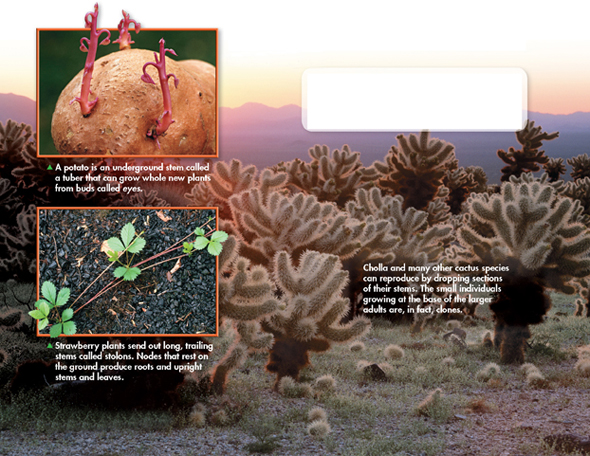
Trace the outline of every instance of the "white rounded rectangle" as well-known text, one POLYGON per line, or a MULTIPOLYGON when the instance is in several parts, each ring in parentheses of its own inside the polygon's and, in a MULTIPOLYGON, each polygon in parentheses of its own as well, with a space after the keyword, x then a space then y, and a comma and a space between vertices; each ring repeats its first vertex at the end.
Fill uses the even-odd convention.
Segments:
POLYGON ((521 68, 331 68, 327 69, 308 69, 302 75, 302 125, 309 131, 515 131, 523 128, 527 118, 527 75, 521 68))

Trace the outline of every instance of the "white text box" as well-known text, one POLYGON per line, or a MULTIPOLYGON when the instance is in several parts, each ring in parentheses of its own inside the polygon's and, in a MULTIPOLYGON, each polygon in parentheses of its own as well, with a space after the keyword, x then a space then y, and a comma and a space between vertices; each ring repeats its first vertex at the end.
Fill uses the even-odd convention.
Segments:
POLYGON ((309 131, 514 131, 524 128, 527 116, 527 79, 525 71, 518 68, 396 68, 338 69, 307 69, 303 75, 303 97, 302 101, 303 125, 309 131))

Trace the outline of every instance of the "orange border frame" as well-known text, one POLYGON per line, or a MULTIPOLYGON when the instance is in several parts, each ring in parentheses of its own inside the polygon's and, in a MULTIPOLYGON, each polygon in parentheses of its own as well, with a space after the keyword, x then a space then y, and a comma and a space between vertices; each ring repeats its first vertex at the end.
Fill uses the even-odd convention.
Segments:
MULTIPOLYGON (((216 132, 215 151, 215 155, 94 155, 41 155, 39 152, 39 140, 37 143, 36 154, 37 158, 43 158, 47 159, 56 158, 163 158, 167 157, 174 158, 219 158, 219 54, 219 28, 203 28, 199 29, 183 28, 174 29, 172 28, 142 28, 141 31, 215 31, 216 35, 215 44, 216 44, 215 81, 215 128, 216 132)), ((44 31, 87 31, 87 28, 65 28, 61 29, 47 28, 36 28, 36 128, 37 138, 39 138, 39 83, 39 32, 44 31)), ((115 28, 110 28, 106 30, 113 32, 119 31, 115 28)))
MULTIPOLYGON (((40 260, 39 253, 39 215, 41 210, 169 210, 215 210, 216 218, 216 229, 218 229, 219 215, 218 207, 101 207, 57 207, 36 207, 36 221, 37 225, 36 230, 36 278, 37 290, 36 297, 39 301, 40 290, 39 283, 40 260)), ((215 291, 216 321, 216 332, 213 334, 76 334, 69 336, 63 334, 58 337, 71 337, 75 338, 86 337, 185 337, 219 337, 219 258, 216 257, 215 270, 215 291)), ((50 334, 39 334, 38 323, 36 321, 36 333, 37 337, 50 337, 50 334)))

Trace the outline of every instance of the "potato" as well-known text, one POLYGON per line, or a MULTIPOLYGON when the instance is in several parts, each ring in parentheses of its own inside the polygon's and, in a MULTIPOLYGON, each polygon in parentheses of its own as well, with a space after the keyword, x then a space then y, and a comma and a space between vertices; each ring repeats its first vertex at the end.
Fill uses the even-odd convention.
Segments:
POLYGON ((156 68, 150 65, 145 69, 156 83, 149 84, 140 80, 145 62, 154 62, 154 51, 132 49, 112 53, 95 61, 90 100, 98 96, 98 101, 89 116, 83 117, 78 102, 70 102, 80 94, 83 70, 79 72, 65 88, 59 98, 53 115, 51 132, 55 146, 61 155, 216 155, 216 104, 215 67, 205 62, 191 60, 184 64, 166 57, 166 72, 174 74, 179 80, 178 88, 174 87, 173 77, 168 80, 171 97, 173 123, 164 134, 158 137, 160 148, 155 139, 147 135, 164 111, 162 93, 156 68))

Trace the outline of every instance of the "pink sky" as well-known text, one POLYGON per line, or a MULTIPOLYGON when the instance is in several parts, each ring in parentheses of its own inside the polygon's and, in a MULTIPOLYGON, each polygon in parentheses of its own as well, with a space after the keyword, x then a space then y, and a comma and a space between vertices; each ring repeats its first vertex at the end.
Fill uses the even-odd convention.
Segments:
MULTIPOLYGON (((257 102, 276 107, 291 104, 301 105, 301 74, 308 68, 337 67, 347 68, 370 67, 519 67, 527 73, 529 82, 529 110, 559 114, 590 110, 590 38, 586 21, 590 14, 590 3, 565 0, 559 3, 498 0, 493 5, 457 0, 448 1, 388 2, 370 0, 361 6, 341 6, 337 9, 319 2, 303 0, 294 4, 278 4, 273 1, 195 3, 156 10, 140 0, 127 0, 124 4, 110 0, 102 0, 100 4, 99 27, 114 27, 120 19, 122 5, 147 28, 219 28, 219 88, 220 106, 236 107, 248 102, 257 102)), ((93 6, 76 0, 61 0, 57 9, 52 2, 41 3, 23 0, 5 5, 0 20, 0 57, 3 63, 0 73, 0 92, 17 94, 35 98, 35 28, 82 28, 84 15, 93 6), (27 10, 26 21, 21 15, 27 10)), ((353 89, 362 94, 362 87, 353 89)))

